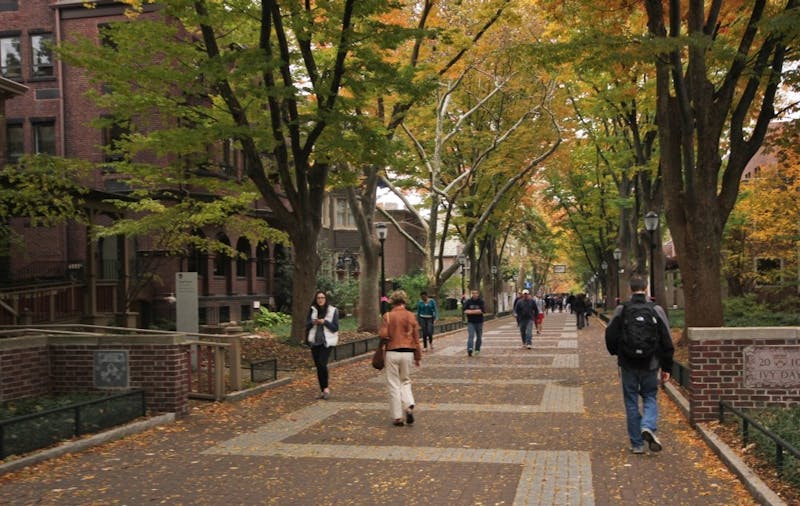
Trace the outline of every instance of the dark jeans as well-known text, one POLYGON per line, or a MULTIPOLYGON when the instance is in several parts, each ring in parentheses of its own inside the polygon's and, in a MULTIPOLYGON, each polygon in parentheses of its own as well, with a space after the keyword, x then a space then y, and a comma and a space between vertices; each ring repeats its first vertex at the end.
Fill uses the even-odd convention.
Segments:
POLYGON ((426 349, 429 342, 432 347, 432 339, 433 335, 434 323, 433 318, 418 318, 418 319, 423 340, 423 344, 426 349))
POLYGON ((313 360, 316 368, 319 384, 321 391, 328 387, 329 375, 327 366, 332 348, 321 345, 319 346, 312 346, 311 349, 313 360))

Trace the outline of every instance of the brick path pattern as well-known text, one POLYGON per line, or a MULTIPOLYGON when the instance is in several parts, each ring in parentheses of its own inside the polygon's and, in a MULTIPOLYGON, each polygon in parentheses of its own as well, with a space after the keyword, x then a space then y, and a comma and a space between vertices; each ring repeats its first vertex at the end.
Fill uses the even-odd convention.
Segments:
POLYGON ((310 372, 281 387, 244 401, 203 407, 177 422, 76 454, 61 457, 0 477, 0 504, 89 505, 191 504, 196 505, 266 504, 441 505, 447 504, 566 505, 658 504, 715 505, 754 504, 742 486, 697 436, 666 395, 660 395, 661 419, 659 434, 665 449, 659 454, 631 455, 627 441, 620 384, 614 358, 605 353, 601 324, 593 318, 590 326, 577 332, 573 315, 552 312, 546 316, 542 335, 535 335, 533 349, 523 349, 515 322, 510 317, 486 323, 481 356, 467 357, 465 330, 435 338, 435 351, 423 353, 423 364, 413 375, 416 424, 397 428, 390 423, 383 374, 372 370, 366 358, 331 369, 332 399, 316 400, 316 380, 310 372))

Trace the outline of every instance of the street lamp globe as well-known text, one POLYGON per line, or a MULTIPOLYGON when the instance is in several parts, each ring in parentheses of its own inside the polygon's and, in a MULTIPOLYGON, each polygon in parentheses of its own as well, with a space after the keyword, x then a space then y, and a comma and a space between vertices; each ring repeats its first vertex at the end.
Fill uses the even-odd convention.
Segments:
POLYGON ((659 215, 653 211, 649 211, 644 218, 645 227, 648 232, 653 232, 658 229, 659 223, 659 215))
POLYGON ((653 211, 649 211, 644 217, 645 227, 649 234, 650 238, 650 295, 655 298, 655 279, 654 256, 655 244, 654 237, 654 233, 657 229, 659 225, 659 215, 653 211))

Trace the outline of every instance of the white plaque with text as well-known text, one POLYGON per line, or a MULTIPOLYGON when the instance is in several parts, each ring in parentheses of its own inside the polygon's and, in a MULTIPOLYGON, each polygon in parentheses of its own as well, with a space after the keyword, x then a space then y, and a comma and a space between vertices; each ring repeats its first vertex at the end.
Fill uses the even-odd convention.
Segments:
POLYGON ((772 387, 789 388, 800 387, 800 346, 749 346, 744 349, 744 383, 746 387, 772 387))

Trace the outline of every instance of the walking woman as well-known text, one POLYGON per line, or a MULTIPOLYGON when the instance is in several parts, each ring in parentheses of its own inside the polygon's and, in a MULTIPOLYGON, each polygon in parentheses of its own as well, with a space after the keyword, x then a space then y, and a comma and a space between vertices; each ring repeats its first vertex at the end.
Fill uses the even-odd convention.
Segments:
POLYGON ((327 295, 322 291, 317 291, 314 300, 311 305, 308 318, 306 322, 307 340, 311 348, 312 355, 316 369, 321 392, 319 399, 328 399, 330 395, 328 365, 331 350, 338 342, 339 319, 337 308, 328 303, 327 295))
POLYGON ((382 341, 386 346, 386 353, 385 366, 389 398, 390 415, 395 426, 410 425, 414 423, 413 409, 415 403, 411 387, 410 375, 412 362, 419 368, 421 359, 420 330, 415 314, 407 309, 408 299, 405 291, 397 290, 390 295, 391 310, 384 314, 379 332, 382 341))

